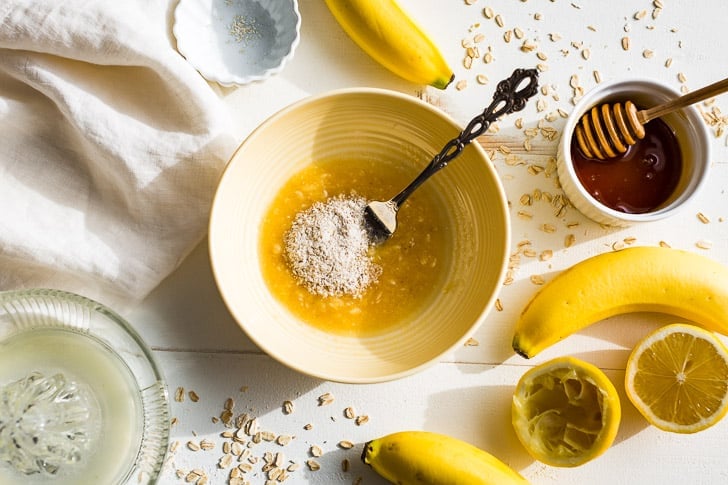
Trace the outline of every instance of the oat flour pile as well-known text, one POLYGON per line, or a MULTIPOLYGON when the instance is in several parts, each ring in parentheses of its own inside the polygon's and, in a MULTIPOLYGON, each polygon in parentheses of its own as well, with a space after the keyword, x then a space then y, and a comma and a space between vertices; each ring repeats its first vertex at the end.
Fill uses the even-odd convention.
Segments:
POLYGON ((79 293, 111 303, 130 302, 142 298, 167 276, 204 235, 209 207, 219 172, 234 148, 223 106, 202 77, 176 52, 170 32, 169 3, 163 0, 105 0, 91 1, 5 0, 0 3, 0 245, 0 290, 28 287, 53 287, 79 293))

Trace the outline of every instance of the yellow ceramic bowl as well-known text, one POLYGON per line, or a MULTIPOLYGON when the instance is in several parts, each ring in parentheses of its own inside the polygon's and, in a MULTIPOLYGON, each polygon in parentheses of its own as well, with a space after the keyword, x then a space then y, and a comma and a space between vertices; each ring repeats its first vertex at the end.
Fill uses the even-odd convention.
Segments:
POLYGON ((257 346, 277 360, 303 373, 327 380, 354 383, 370 383, 403 377, 438 361, 443 355, 459 345, 484 321, 502 284, 508 260, 510 225, 505 194, 491 162, 477 142, 467 146, 459 157, 425 183, 434 187, 456 230, 450 263, 442 266, 447 273, 435 297, 407 321, 383 333, 367 337, 341 336, 319 330, 293 316, 270 292, 261 274, 259 248, 261 223, 274 197, 289 178, 314 161, 339 157, 344 160, 365 156, 369 159, 409 164, 414 177, 462 128, 441 111, 411 96, 378 89, 351 89, 311 97, 282 110, 263 123, 239 147, 222 176, 212 207, 209 237, 211 263, 218 288, 233 317, 257 346))

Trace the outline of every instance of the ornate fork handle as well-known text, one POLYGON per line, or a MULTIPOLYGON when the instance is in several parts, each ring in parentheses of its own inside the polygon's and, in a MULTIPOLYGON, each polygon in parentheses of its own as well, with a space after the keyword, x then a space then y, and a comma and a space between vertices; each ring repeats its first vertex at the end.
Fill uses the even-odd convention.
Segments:
POLYGON ((411 193, 431 176, 446 166, 450 161, 458 156, 465 146, 487 131, 492 122, 504 115, 522 110, 530 98, 538 92, 538 73, 536 69, 516 69, 510 77, 498 83, 492 102, 482 113, 471 120, 463 131, 455 138, 449 141, 424 170, 404 189, 391 200, 397 209, 409 197, 411 193), (526 80, 530 81, 524 87, 520 87, 526 80))

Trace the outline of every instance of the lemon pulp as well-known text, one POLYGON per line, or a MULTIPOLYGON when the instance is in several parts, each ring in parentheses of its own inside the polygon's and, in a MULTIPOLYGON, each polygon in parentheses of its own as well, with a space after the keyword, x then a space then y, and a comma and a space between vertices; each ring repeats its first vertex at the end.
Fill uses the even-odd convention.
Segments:
POLYGON ((719 421, 728 412, 728 350, 714 334, 696 326, 684 324, 672 324, 657 330, 646 337, 635 347, 628 361, 625 382, 625 387, 628 397, 649 422, 663 430, 682 433, 693 433, 711 426, 719 421))
POLYGON ((621 410, 618 395, 612 383, 600 369, 586 362, 570 357, 561 357, 537 366, 525 373, 519 381, 513 397, 512 412, 513 426, 520 441, 531 455, 538 460, 553 466, 571 467, 581 465, 603 453, 614 441, 621 417, 621 410))

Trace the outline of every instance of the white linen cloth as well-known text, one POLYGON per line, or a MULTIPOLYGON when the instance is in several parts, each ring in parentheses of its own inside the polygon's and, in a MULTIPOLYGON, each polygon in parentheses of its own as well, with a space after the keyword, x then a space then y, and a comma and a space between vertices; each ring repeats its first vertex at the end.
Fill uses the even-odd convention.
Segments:
POLYGON ((127 304, 143 298, 180 263, 205 234, 211 200, 222 167, 235 148, 224 106, 211 88, 175 49, 171 31, 170 2, 163 0, 2 0, 0 8, 0 290, 34 287, 51 287, 79 293, 109 304, 127 304))

